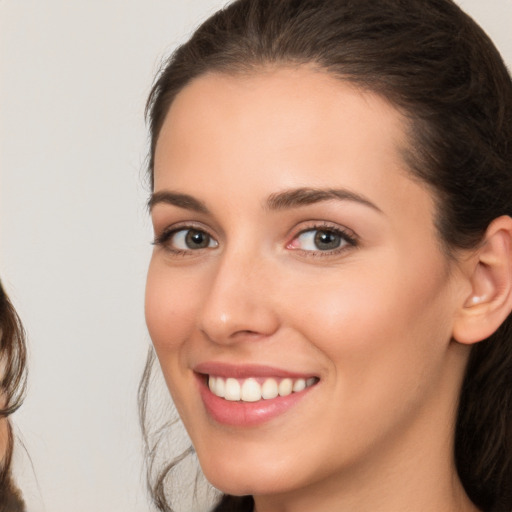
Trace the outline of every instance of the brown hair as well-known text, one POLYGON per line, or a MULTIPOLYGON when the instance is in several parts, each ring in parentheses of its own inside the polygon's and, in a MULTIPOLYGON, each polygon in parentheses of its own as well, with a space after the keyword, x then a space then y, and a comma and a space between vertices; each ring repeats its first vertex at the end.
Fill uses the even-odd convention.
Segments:
MULTIPOLYGON (((149 166, 151 184, 156 142, 170 106, 177 94, 194 79, 208 72, 248 73, 266 65, 311 64, 339 78, 381 95, 393 103, 410 120, 409 149, 405 156, 412 174, 431 187, 437 200, 437 227, 447 253, 452 254, 454 248, 469 248, 477 245, 491 220, 502 215, 512 215, 512 81, 496 48, 481 28, 450 0, 238 0, 216 13, 198 28, 189 41, 177 49, 163 67, 154 85, 147 104, 151 139, 149 166)), ((473 347, 461 393, 455 437, 455 458, 459 475, 469 497, 482 509, 495 512, 511 512, 512 503, 512 321, 510 315, 495 334, 473 347)), ((240 499, 225 496, 217 510, 251 510, 250 498, 240 499)), ((171 510, 161 485, 154 497, 162 510, 171 510)), ((141 402, 147 399, 148 374, 140 387, 141 402)))
POLYGON ((0 455, 0 510, 22 510, 22 503, 17 491, 14 487, 10 477, 10 469, 13 450, 13 436, 11 426, 7 420, 8 416, 18 409, 21 404, 24 394, 26 382, 26 354, 25 333, 20 320, 5 291, 0 283, 0 392, 1 401, 0 414, 0 421, 7 421, 7 448, 5 453, 0 455), (1 508, 7 505, 11 508, 1 508))

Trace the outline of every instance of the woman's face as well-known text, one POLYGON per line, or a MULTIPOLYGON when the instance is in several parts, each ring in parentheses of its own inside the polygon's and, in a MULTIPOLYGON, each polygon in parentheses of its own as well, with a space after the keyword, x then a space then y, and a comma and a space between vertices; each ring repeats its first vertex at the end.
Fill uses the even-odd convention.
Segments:
POLYGON ((305 68, 266 70, 247 76, 206 75, 190 83, 174 100, 160 134, 155 153, 155 184, 151 207, 156 242, 148 274, 146 298, 146 320, 167 384, 208 479, 221 490, 235 494, 264 495, 334 485, 390 466, 415 471, 438 454, 432 444, 449 439, 466 352, 451 339, 453 321, 467 288, 457 269, 443 253, 433 222, 434 208, 431 192, 408 174, 402 153, 407 144, 404 119, 387 101, 324 74, 305 68))

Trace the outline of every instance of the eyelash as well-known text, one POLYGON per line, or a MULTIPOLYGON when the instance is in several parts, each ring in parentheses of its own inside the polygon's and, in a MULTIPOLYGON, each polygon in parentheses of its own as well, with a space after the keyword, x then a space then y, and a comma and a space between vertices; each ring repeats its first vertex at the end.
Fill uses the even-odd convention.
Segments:
POLYGON ((355 248, 359 246, 359 240, 356 234, 350 230, 346 229, 339 226, 326 223, 316 223, 318 224, 313 224, 303 229, 293 237, 292 241, 285 246, 291 250, 299 252, 306 257, 330 257, 335 256, 351 248, 355 248), (328 250, 305 250, 298 248, 293 248, 289 246, 302 235, 312 231, 330 233, 340 237, 343 244, 342 246, 328 250))
MULTIPOLYGON (((359 247, 359 238, 351 231, 340 227, 325 223, 319 223, 306 227, 296 234, 290 242, 286 244, 286 248, 293 251, 299 252, 306 257, 327 257, 337 255, 351 248, 359 247), (328 250, 307 250, 291 247, 291 244, 301 236, 312 231, 330 233, 340 237, 343 245, 339 247, 328 250)), ((170 246, 168 243, 176 234, 182 231, 189 231, 193 230, 205 234, 218 245, 216 239, 208 233, 208 231, 201 226, 193 225, 184 225, 176 227, 168 228, 159 235, 154 238, 153 245, 163 247, 167 251, 176 256, 187 256, 193 253, 202 251, 211 247, 184 250, 170 246)))
POLYGON ((162 247, 174 256, 187 256, 192 253, 199 252, 210 247, 202 249, 190 249, 186 250, 173 247, 167 243, 178 233, 184 231, 196 231, 207 235, 212 240, 218 244, 214 237, 209 234, 208 231, 201 226, 193 225, 184 225, 165 229, 160 235, 156 236, 153 242, 153 245, 162 247))

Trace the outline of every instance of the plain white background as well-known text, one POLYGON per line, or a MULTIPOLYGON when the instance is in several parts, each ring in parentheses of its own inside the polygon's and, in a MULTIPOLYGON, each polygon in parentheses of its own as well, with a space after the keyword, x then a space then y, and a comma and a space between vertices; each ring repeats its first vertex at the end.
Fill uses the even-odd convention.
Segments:
MULTIPOLYGON (((148 512, 150 508, 144 485, 135 393, 149 342, 144 323, 143 300, 145 273, 150 253, 151 230, 145 204, 149 192, 144 178, 147 135, 143 117, 145 99, 161 59, 190 34, 193 27, 225 2, 215 0, 0 0, 0 226, 1 244, 0 275, 23 320, 29 336, 30 372, 28 399, 13 419, 34 464, 34 475, 27 458, 20 454, 16 464, 31 512, 148 512)), ((508 64, 512 66, 512 0, 460 0, 460 4, 475 17, 494 40, 508 64)))

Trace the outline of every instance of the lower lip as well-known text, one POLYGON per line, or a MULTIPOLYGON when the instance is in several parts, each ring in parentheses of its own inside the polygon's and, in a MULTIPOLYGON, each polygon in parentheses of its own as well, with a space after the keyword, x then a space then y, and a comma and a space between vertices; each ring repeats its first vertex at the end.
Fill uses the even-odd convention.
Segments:
POLYGON ((217 422, 225 425, 241 427, 257 426, 285 413, 300 401, 314 386, 309 387, 300 392, 296 392, 284 397, 277 397, 273 399, 263 399, 257 402, 229 401, 222 398, 218 397, 211 392, 206 384, 204 376, 198 375, 200 394, 208 414, 217 422))

